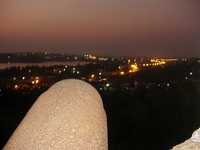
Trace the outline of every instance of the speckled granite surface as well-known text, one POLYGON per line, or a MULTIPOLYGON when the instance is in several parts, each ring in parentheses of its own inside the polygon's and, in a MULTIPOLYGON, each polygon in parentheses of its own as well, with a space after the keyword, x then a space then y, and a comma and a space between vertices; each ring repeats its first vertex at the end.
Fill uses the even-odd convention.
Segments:
POLYGON ((5 146, 3 150, 37 150, 53 150, 57 149, 76 150, 108 150, 107 137, 107 121, 101 98, 98 92, 89 84, 80 80, 72 79, 68 79, 59 82, 54 85, 47 91, 40 96, 28 112, 23 120, 13 134, 5 146))
POLYGON ((174 146, 172 150, 200 150, 200 128, 193 133, 191 138, 182 143, 178 145, 174 146))

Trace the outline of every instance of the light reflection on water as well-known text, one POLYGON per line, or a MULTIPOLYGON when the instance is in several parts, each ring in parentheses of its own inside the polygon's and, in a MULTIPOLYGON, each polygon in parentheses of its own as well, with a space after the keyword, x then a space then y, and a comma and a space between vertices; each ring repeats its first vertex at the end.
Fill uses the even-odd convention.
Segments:
MULTIPOLYGON (((91 63, 91 62, 82 61, 74 61, 70 62, 50 62, 34 63, 8 63, 10 62, 6 63, 0 63, 0 69, 4 69, 16 66, 16 67, 21 66, 19 67, 34 66, 32 65, 36 66, 36 65, 40 66, 40 67, 44 65, 44 66, 49 67, 47 66, 62 65, 77 66, 78 64, 82 65, 91 63)), ((96 62, 92 62, 93 63, 94 63, 96 62)))

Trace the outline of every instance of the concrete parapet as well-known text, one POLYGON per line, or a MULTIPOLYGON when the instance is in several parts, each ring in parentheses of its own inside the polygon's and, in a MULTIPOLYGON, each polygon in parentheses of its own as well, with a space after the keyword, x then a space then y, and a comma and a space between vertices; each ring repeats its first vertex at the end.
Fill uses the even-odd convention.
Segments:
POLYGON ((33 105, 8 141, 3 150, 20 150, 18 149, 27 150, 53 150, 57 149, 64 150, 108 150, 107 131, 107 121, 106 116, 101 98, 99 94, 92 86, 85 82, 80 80, 72 79, 68 79, 59 82, 52 86, 51 88, 41 95, 33 105))

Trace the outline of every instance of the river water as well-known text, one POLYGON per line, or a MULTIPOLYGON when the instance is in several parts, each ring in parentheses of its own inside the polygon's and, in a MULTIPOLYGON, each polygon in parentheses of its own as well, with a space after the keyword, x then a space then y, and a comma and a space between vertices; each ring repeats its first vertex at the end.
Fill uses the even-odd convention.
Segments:
MULTIPOLYGON (((31 66, 35 65, 36 67, 36 65, 40 66, 44 66, 43 65, 47 67, 50 66, 59 65, 63 65, 76 66, 78 64, 82 65, 91 63, 92 62, 80 61, 74 61, 72 62, 50 62, 34 63, 0 63, 0 69, 4 69, 16 66, 16 67, 20 66, 21 67, 31 66)), ((92 63, 94 63, 93 61, 92 63)))

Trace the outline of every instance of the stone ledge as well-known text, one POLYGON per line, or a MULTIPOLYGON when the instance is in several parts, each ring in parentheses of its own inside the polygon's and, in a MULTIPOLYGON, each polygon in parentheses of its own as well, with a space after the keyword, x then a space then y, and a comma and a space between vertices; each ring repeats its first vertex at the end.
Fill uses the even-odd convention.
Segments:
POLYGON ((194 142, 190 139, 188 140, 185 141, 185 142, 175 146, 175 148, 174 146, 172 150, 200 150, 200 143, 198 142, 194 142))
POLYGON ((182 143, 178 145, 174 146, 172 150, 200 150, 200 127, 198 130, 194 131, 191 138, 182 143))

